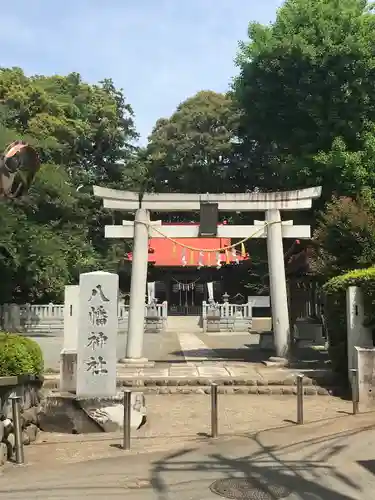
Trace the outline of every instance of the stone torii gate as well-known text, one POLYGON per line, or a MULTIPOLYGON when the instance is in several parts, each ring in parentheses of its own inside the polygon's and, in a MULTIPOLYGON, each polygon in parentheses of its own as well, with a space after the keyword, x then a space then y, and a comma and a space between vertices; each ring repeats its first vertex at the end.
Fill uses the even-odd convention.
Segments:
POLYGON ((295 191, 266 193, 260 192, 233 194, 203 194, 169 193, 155 194, 145 193, 141 196, 137 193, 94 186, 94 195, 103 199, 103 208, 127 212, 135 212, 135 221, 124 221, 122 226, 105 226, 105 238, 134 238, 131 280, 128 332, 125 362, 145 362, 143 355, 143 345, 145 310, 145 294, 147 282, 148 250, 148 241, 150 237, 195 238, 199 236, 199 226, 161 225, 161 221, 150 222, 150 212, 178 212, 199 211, 202 203, 216 203, 219 211, 231 212, 265 211, 265 221, 255 221, 254 225, 222 225, 217 228, 217 237, 239 238, 254 237, 267 238, 267 250, 268 256, 273 332, 277 356, 284 358, 288 355, 289 345, 289 319, 283 245, 282 238, 292 238, 307 239, 311 237, 309 225, 294 226, 292 221, 281 221, 281 211, 305 210, 311 208, 313 199, 319 198, 321 194, 321 186, 295 191))

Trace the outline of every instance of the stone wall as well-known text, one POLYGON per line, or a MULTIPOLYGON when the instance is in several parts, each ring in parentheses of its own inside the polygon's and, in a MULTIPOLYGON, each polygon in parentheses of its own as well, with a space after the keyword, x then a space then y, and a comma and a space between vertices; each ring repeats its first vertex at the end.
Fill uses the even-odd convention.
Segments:
POLYGON ((41 379, 31 376, 12 376, 8 377, 0 377, 0 466, 4 465, 6 461, 14 458, 14 454, 15 438, 13 430, 12 409, 12 404, 11 397, 15 395, 21 396, 21 422, 23 433, 23 444, 27 445, 35 441, 38 433, 38 417, 41 400, 41 389, 43 383, 41 379))

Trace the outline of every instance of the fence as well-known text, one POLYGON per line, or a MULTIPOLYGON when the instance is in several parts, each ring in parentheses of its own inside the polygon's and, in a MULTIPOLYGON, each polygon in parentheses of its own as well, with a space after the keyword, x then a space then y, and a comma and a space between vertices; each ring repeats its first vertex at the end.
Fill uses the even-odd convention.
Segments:
MULTIPOLYGON (((220 304, 215 304, 216 310, 218 311, 217 315, 221 317, 237 317, 248 318, 252 317, 252 305, 248 303, 239 305, 227 303, 222 303, 220 304)), ((202 314, 203 320, 210 316, 209 312, 210 308, 210 304, 204 301, 202 304, 202 314)))
MULTIPOLYGON (((49 304, 33 305, 27 304, 22 305, 12 304, 5 304, 0 307, 0 320, 1 328, 6 331, 16 331, 26 333, 45 333, 62 332, 64 327, 64 305, 51 303, 49 304)), ((128 321, 129 306, 120 303, 118 309, 119 331, 122 332, 127 331, 128 321)), ((167 318, 167 303, 156 304, 157 316, 161 317, 164 322, 167 318)), ((147 306, 145 306, 145 314, 147 317, 147 306)))
POLYGON ((232 304, 228 302, 211 304, 204 301, 202 304, 202 323, 204 332, 224 332, 239 331, 243 332, 253 330, 261 331, 266 330, 270 330, 271 327, 270 318, 253 318, 253 308, 270 308, 269 297, 249 297, 247 303, 243 304, 232 304))
MULTIPOLYGON (((0 324, 2 329, 6 331, 16 331, 30 334, 49 333, 62 333, 64 326, 64 304, 48 304, 34 305, 26 304, 22 305, 12 304, 5 304, 0 307, 0 324)), ((215 318, 211 317, 212 311, 210 304, 202 302, 202 323, 204 331, 246 331, 251 328, 261 331, 270 329, 270 318, 253 318, 253 308, 258 307, 264 308, 268 304, 249 300, 246 304, 239 304, 223 303, 215 305, 216 309, 215 318)), ((128 327, 128 320, 129 306, 119 302, 118 310, 119 332, 126 332, 128 327)), ((160 320, 161 325, 156 325, 158 330, 163 329, 166 325, 168 314, 168 305, 166 301, 156 305, 156 315, 160 320)), ((145 308, 146 328, 148 328, 147 322, 155 326, 154 318, 148 318, 150 309, 146 304, 145 308)), ((270 299, 267 297, 259 297, 258 299, 270 299)))

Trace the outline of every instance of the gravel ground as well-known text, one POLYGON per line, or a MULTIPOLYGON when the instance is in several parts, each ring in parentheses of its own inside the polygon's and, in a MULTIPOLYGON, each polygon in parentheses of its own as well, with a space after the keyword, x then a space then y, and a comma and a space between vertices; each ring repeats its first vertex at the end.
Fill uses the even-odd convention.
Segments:
MULTIPOLYGON (((140 453, 171 449, 197 441, 207 439, 207 435, 210 431, 210 397, 203 395, 148 395, 146 399, 148 422, 142 429, 134 432, 131 453, 140 453)), ((296 417, 296 398, 287 396, 219 395, 219 435, 238 435, 258 432, 267 429, 290 426, 294 426, 293 422, 296 417)), ((79 462, 94 459, 118 456, 125 453, 117 447, 121 442, 121 434, 68 435, 49 433, 40 433, 37 444, 24 448, 28 465, 47 467, 57 463, 79 462)), ((351 402, 328 396, 326 397, 307 397, 304 402, 305 423, 321 421, 322 425, 330 419, 344 416, 351 412, 351 402)))

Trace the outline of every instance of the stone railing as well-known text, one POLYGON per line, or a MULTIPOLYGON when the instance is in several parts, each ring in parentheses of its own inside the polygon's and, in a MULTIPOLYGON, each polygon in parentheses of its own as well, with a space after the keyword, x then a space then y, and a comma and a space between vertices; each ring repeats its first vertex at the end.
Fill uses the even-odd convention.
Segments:
MULTIPOLYGON (((252 303, 241 304, 237 305, 238 304, 224 303, 218 303, 214 305, 216 305, 218 309, 220 317, 224 317, 228 318, 233 317, 240 317, 247 318, 252 317, 252 303)), ((210 304, 204 301, 202 304, 202 317, 206 318, 209 313, 210 304)))
POLYGON ((63 330, 64 312, 64 305, 50 304, 35 305, 25 304, 21 305, 15 304, 5 304, 0 307, 0 317, 2 330, 29 333, 51 333, 63 330))
MULTIPOLYGON (((62 332, 64 327, 64 305, 51 303, 49 304, 33 305, 27 304, 22 305, 12 304, 5 304, 0 307, 0 325, 3 330, 26 333, 55 333, 62 332)), ((128 323, 129 306, 119 303, 118 309, 119 331, 127 331, 128 323)), ((164 325, 166 324, 168 307, 166 302, 155 305, 156 311, 156 315, 164 325)), ((145 315, 147 319, 149 312, 149 306, 145 305, 145 315)))
POLYGON ((244 304, 233 304, 228 302, 218 303, 209 303, 204 301, 202 304, 202 323, 204 332, 246 332, 254 330, 260 331, 267 330, 271 328, 270 318, 253 318, 253 308, 260 307, 269 307, 269 297, 255 297, 244 304))

